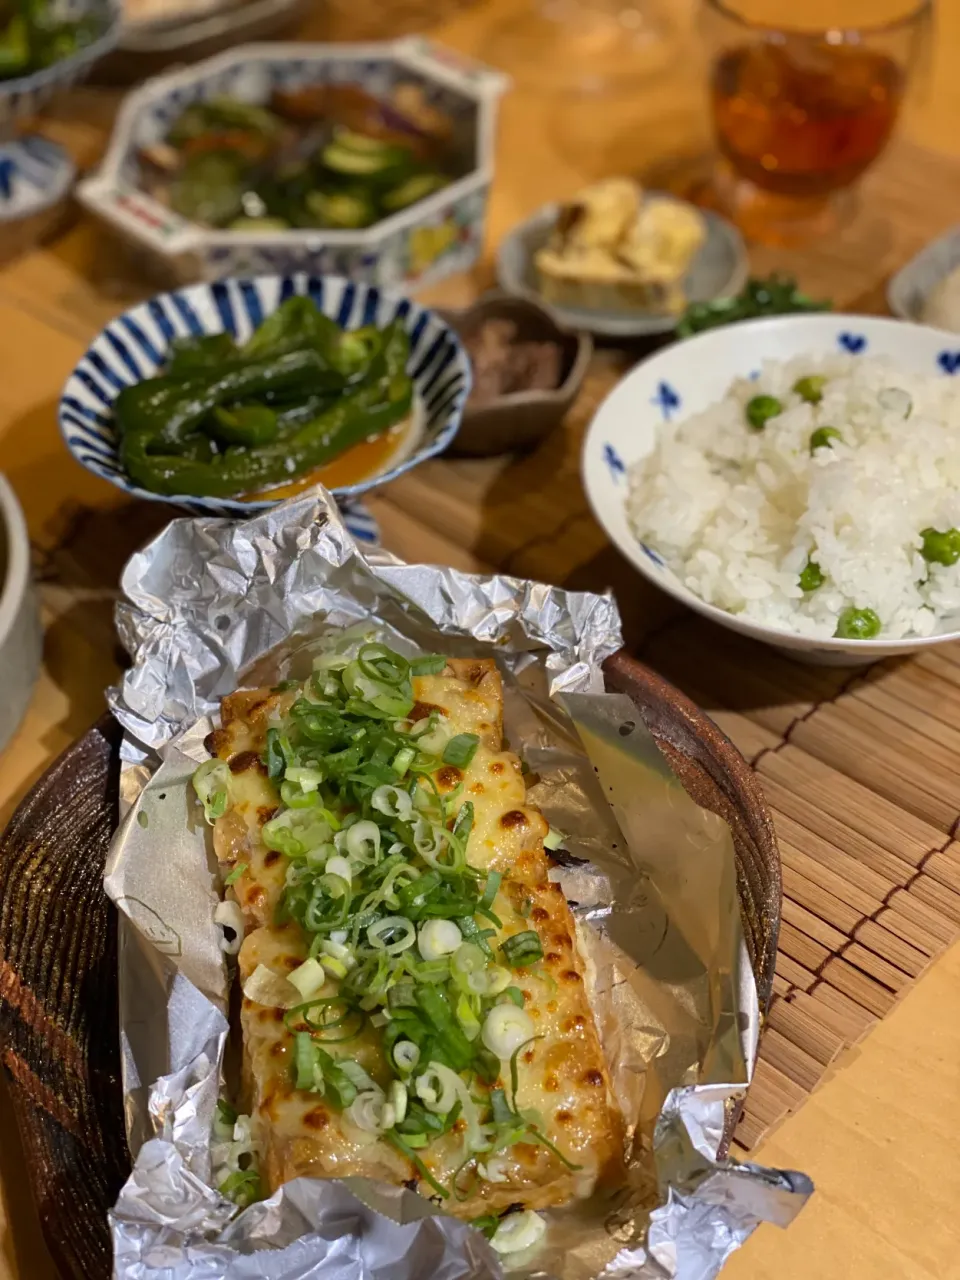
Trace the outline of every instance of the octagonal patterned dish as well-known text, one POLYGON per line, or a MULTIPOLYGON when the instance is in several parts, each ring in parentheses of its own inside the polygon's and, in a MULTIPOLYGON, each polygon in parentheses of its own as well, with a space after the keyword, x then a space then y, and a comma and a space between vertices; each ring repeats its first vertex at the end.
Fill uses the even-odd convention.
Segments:
POLYGON ((150 260, 165 278, 180 283, 231 276, 308 271, 315 275, 331 273, 372 284, 409 290, 471 266, 479 255, 493 164, 494 133, 497 101, 506 84, 503 76, 414 36, 385 43, 325 45, 304 43, 244 45, 192 66, 156 77, 128 96, 118 116, 108 151, 99 170, 77 187, 80 201, 150 260), (350 86, 385 103, 399 89, 417 94, 426 111, 440 113, 448 124, 449 183, 368 226, 332 230, 329 226, 263 227, 251 229, 214 228, 183 217, 148 190, 140 160, 145 148, 163 146, 172 125, 190 105, 228 99, 263 107, 273 94, 350 86))

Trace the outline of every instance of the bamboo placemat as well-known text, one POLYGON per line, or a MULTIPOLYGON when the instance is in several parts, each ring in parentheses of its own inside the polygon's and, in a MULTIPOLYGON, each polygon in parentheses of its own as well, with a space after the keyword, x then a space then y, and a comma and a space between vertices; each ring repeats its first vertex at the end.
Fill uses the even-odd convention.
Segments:
MULTIPOLYGON (((579 588, 616 591, 630 648, 692 695, 719 723, 759 772, 775 820, 784 864, 785 898, 775 998, 761 1049, 761 1061, 737 1138, 748 1149, 809 1093, 847 1046, 853 1045, 960 931, 960 860, 955 839, 960 813, 960 647, 852 674, 802 666, 692 617, 641 580, 610 546, 588 509, 578 476, 582 434, 600 400, 644 349, 630 352, 599 350, 579 401, 565 424, 531 456, 480 461, 440 459, 419 467, 370 500, 386 546, 406 559, 505 572, 579 588)), ((53 677, 89 719, 90 681, 59 648, 79 644, 97 656, 97 688, 111 678, 112 598, 123 560, 177 512, 159 505, 131 503, 105 485, 83 480, 56 443, 52 406, 46 407, 29 434, 30 447, 46 460, 42 474, 24 463, 25 435, 10 436, 8 469, 20 486, 37 546, 53 677)), ((885 278, 925 241, 952 223, 960 206, 960 164, 902 143, 865 183, 860 216, 836 239, 803 254, 757 251, 755 270, 791 269, 808 291, 832 295, 836 309, 881 310, 885 278)), ((52 253, 30 256, 0 272, 0 309, 39 336, 66 363, 109 316, 150 287, 118 265, 109 239, 85 221, 64 235, 52 253)), ((482 269, 440 291, 444 302, 463 300, 490 281, 482 269)))

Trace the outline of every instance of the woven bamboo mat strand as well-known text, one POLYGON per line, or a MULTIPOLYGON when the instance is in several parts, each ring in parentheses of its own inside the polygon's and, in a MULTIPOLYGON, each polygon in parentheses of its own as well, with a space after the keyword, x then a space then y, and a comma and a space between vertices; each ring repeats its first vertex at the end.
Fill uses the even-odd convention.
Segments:
POLYGON ((960 846, 954 838, 960 825, 960 646, 948 646, 916 660, 891 662, 857 673, 804 667, 685 615, 660 629, 640 655, 698 700, 737 744, 760 775, 780 842, 784 876, 784 905, 774 998, 760 1050, 760 1062, 736 1138, 748 1150, 804 1100, 842 1053, 866 1034, 923 971, 960 933, 960 846))

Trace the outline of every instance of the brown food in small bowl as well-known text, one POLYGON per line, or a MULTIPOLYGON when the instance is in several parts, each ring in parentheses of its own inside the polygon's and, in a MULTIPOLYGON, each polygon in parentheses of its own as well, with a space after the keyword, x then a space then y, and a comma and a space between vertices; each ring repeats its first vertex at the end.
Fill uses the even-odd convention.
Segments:
POLYGON ((468 402, 469 406, 478 407, 489 404, 505 396, 525 391, 554 391, 561 382, 562 349, 555 341, 527 341, 521 338, 517 321, 506 318, 489 318, 465 338, 464 345, 473 366, 473 385, 468 402))
POLYGON ((540 306, 525 299, 496 294, 488 296, 464 311, 440 313, 462 339, 473 366, 474 386, 464 412, 462 424, 449 452, 465 456, 488 456, 531 448, 563 420, 581 387, 593 349, 590 336, 564 329, 540 306))

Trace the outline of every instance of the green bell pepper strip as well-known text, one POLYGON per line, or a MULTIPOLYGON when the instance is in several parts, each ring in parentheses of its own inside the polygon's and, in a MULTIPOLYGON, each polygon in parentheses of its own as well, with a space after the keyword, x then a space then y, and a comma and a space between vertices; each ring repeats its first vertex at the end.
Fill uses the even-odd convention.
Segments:
POLYGON ((223 368, 227 363, 236 361, 240 353, 230 333, 217 333, 195 337, 175 339, 171 345, 164 375, 176 377, 189 377, 223 368))
POLYGON ((121 457, 129 447, 134 453, 179 452, 190 434, 216 406, 259 397, 268 391, 300 387, 306 395, 323 389, 334 391, 343 387, 343 376, 331 370, 316 350, 297 350, 275 357, 230 366, 220 371, 183 379, 164 377, 150 379, 125 388, 118 395, 114 405, 115 422, 121 437, 121 457))
POLYGON ((317 467, 367 437, 384 432, 407 414, 412 406, 412 386, 408 381, 405 387, 397 387, 386 400, 378 387, 363 387, 299 429, 292 437, 272 444, 229 452, 207 464, 176 455, 149 455, 141 449, 139 438, 124 441, 123 460, 130 477, 145 489, 171 496, 177 495, 230 497, 291 480, 317 467))
POLYGON ((335 352, 345 335, 336 322, 323 314, 309 297, 293 296, 281 304, 276 311, 265 318, 242 348, 243 357, 259 359, 278 356, 294 350, 312 349, 333 366, 335 352))
POLYGON ((205 424, 206 433, 225 445, 242 445, 257 446, 273 442, 279 436, 277 413, 269 407, 257 404, 240 404, 225 408, 219 405, 205 424))
POLYGON ((403 327, 397 322, 384 331, 383 347, 377 362, 378 377, 369 379, 285 438, 266 445, 231 449, 207 463, 175 454, 161 455, 148 449, 154 438, 147 430, 128 431, 121 441, 121 456, 130 477, 149 491, 170 495, 230 497, 294 479, 369 436, 382 433, 410 413, 414 388, 405 368, 410 346, 403 327))

